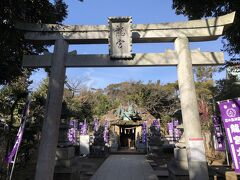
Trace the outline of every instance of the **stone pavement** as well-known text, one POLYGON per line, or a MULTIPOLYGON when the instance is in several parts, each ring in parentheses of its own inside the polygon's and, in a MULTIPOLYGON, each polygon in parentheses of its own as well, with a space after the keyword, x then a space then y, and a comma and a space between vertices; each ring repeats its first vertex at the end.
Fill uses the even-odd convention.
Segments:
POLYGON ((158 180, 157 176, 155 175, 153 170, 152 168, 146 160, 144 155, 110 155, 100 167, 96 172, 91 179, 92 180, 158 180))

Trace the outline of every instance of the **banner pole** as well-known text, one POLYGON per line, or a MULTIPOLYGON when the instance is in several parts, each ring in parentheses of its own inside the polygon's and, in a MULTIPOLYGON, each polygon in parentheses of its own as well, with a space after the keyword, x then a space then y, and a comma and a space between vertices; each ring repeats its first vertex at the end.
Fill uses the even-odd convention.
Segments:
MULTIPOLYGON (((12 166, 9 179, 10 180, 12 179, 13 172, 15 165, 16 159, 18 152, 19 146, 21 145, 17 146, 16 153, 14 157, 13 165, 12 166)), ((23 132, 24 130, 25 124, 25 120, 23 123, 24 123, 23 126, 23 132)))
MULTIPOLYGON (((18 152, 19 146, 20 148, 20 142, 18 147, 17 145, 16 153, 14 157, 13 165, 12 166, 10 175, 9 180, 13 179, 12 178, 13 172, 15 165, 18 152)), ((22 131, 24 132, 26 120, 25 118, 22 126, 22 131)))
POLYGON ((224 140, 225 144, 225 148, 226 146, 225 151, 227 163, 228 166, 230 166, 229 157, 228 153, 226 140, 224 140))
POLYGON ((228 145, 226 141, 227 137, 226 138, 226 133, 225 128, 224 128, 222 123, 221 122, 221 126, 223 133, 224 131, 224 139, 225 147, 225 151, 227 163, 228 166, 230 166, 229 156, 228 149, 228 145))
POLYGON ((18 133, 20 133, 17 136, 17 138, 14 146, 16 145, 16 152, 15 153, 13 162, 12 164, 14 165, 12 165, 10 174, 9 179, 10 180, 12 179, 13 172, 15 165, 18 152, 22 139, 25 127, 26 121, 28 114, 30 104, 30 100, 28 99, 27 98, 27 102, 23 110, 21 121, 20 123, 22 124, 20 125, 18 133), (18 142, 16 141, 19 141, 17 145, 16 144, 18 142))

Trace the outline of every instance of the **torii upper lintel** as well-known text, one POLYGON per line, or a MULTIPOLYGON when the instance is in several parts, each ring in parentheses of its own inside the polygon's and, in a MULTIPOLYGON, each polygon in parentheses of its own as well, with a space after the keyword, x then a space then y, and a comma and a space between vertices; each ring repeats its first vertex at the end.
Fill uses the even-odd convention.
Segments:
MULTIPOLYGON (((194 20, 183 22, 168 23, 152 24, 132 24, 132 42, 135 43, 162 42, 172 42, 178 37, 184 36, 188 37, 190 42, 216 40, 220 36, 221 36, 226 28, 234 22, 235 12, 233 12, 222 16, 213 18, 198 20, 194 20)), ((25 36, 26 40, 39 41, 48 41, 52 42, 58 39, 65 39, 71 44, 107 44, 109 35, 109 26, 105 25, 69 25, 47 24, 36 24, 20 23, 16 23, 15 27, 20 30, 26 31, 25 36)))

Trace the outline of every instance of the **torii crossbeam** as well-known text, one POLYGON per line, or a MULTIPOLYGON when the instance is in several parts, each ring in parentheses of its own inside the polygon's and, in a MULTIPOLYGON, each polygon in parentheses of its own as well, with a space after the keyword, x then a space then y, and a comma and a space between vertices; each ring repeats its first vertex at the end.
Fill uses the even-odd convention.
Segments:
MULTIPOLYGON (((124 67, 157 66, 178 66, 178 56, 176 51, 169 50, 164 53, 158 53, 134 54, 132 60, 123 60, 113 61, 108 54, 96 55, 77 55, 68 54, 65 63, 65 67, 124 67)), ((211 65, 219 65, 224 64, 224 54, 221 52, 200 52, 200 50, 191 51, 192 63, 194 66, 211 65)), ((44 55, 25 55, 23 58, 23 66, 26 67, 39 67, 37 68, 51 67, 53 56, 53 54, 48 54, 44 55)))

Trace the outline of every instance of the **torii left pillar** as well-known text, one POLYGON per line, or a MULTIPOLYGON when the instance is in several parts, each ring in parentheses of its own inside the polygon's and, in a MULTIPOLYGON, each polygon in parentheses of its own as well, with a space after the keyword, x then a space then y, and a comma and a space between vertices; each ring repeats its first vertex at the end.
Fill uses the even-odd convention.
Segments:
POLYGON ((199 114, 198 110, 196 93, 192 69, 192 60, 191 53, 189 49, 189 42, 186 36, 176 38, 175 43, 175 48, 178 55, 179 60, 177 68, 178 74, 178 81, 180 93, 180 97, 182 114, 185 136, 187 144, 187 153, 189 173, 189 180, 209 180, 208 169, 205 154, 205 149, 201 129, 199 114))
POLYGON ((66 68, 65 67, 65 62, 67 58, 68 48, 68 44, 64 39, 59 39, 55 41, 54 52, 51 64, 51 69, 49 81, 49 87, 47 100, 45 117, 42 130, 37 163, 36 169, 35 180, 52 180, 53 178, 55 163, 55 156, 58 139, 60 119, 61 115, 62 103, 63 94, 66 68))

